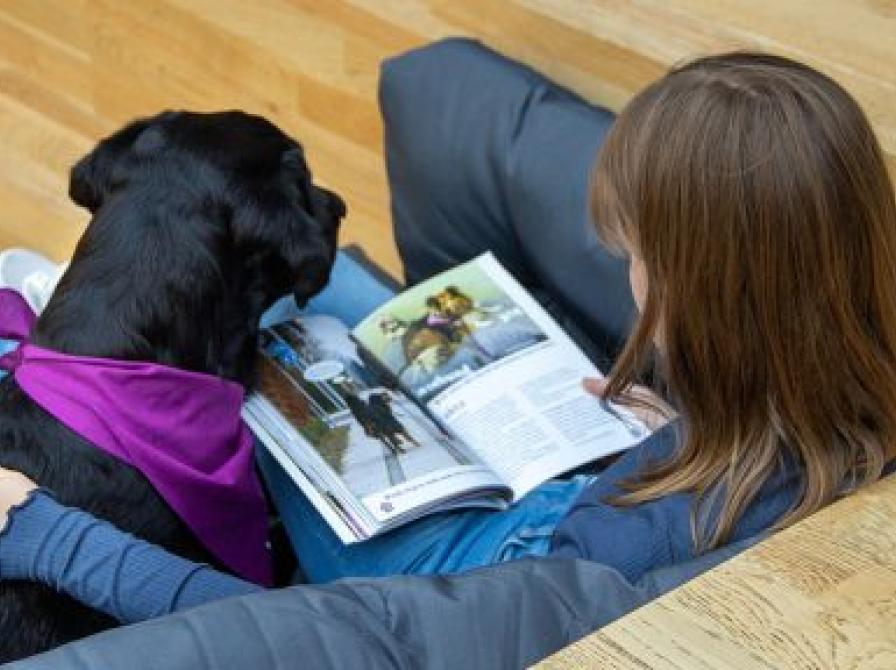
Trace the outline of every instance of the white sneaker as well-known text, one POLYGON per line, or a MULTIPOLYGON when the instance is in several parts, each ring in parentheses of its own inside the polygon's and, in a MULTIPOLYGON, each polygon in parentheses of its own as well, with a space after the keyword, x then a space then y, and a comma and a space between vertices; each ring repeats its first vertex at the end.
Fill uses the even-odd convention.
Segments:
POLYGON ((58 282, 68 265, 67 263, 57 265, 43 255, 31 250, 12 248, 0 252, 0 288, 9 288, 17 291, 24 297, 36 314, 40 314, 48 303, 58 282))

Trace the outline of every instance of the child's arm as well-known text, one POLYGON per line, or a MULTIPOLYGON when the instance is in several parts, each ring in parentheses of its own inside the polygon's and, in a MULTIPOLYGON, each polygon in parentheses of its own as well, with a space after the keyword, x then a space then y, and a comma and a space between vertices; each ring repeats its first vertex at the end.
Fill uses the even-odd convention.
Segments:
POLYGON ((258 586, 216 571, 208 566, 190 562, 125 533, 83 511, 62 506, 45 491, 17 489, 18 500, 11 500, 9 490, 16 485, 11 478, 0 478, 0 523, 8 515, 8 520, 0 532, 0 580, 25 580, 42 582, 93 608, 105 612, 123 623, 131 623, 194 607, 215 600, 262 590, 258 586))

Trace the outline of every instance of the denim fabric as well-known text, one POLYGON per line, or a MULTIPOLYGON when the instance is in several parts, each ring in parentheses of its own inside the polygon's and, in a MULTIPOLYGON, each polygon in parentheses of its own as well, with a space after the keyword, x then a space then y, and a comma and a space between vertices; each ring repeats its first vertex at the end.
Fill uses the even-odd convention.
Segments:
MULTIPOLYGON (((4 354, 13 349, 16 345, 15 341, 0 339, 0 356, 4 355, 4 354)), ((1 379, 8 374, 5 370, 0 370, 0 379, 1 379)))
POLYGON ((257 451, 257 460, 304 572, 311 583, 324 583, 346 577, 381 577, 404 574, 425 575, 445 575, 532 556, 544 556, 549 552, 552 534, 571 506, 595 477, 580 476, 567 480, 550 481, 535 489, 507 510, 468 509, 437 513, 361 543, 345 546, 274 459, 262 446, 257 451))
POLYGON ((311 299, 303 311, 298 308, 292 296, 285 296, 269 308, 261 317, 261 326, 265 327, 303 315, 318 314, 334 316, 351 328, 355 326, 378 307, 386 302, 394 296, 394 292, 375 279, 363 266, 346 253, 339 251, 328 284, 321 293, 311 299))

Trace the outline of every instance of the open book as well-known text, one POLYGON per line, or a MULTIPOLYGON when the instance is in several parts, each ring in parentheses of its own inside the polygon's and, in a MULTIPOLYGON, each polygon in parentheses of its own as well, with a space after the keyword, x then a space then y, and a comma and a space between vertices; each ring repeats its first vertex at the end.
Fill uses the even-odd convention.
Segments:
POLYGON ((564 332, 489 253, 401 292, 351 331, 331 316, 307 316, 262 332, 260 388, 246 402, 243 415, 252 429, 345 543, 363 540, 435 511, 470 506, 504 508, 547 479, 638 443, 648 430, 625 410, 599 401, 581 388, 582 377, 601 375, 564 332))

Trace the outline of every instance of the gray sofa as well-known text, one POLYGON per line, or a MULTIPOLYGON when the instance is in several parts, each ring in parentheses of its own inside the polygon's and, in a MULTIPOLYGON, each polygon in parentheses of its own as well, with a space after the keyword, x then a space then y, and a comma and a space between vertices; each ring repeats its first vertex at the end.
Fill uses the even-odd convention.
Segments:
POLYGON ((608 253, 598 241, 588 213, 588 184, 595 155, 614 118, 610 111, 592 106, 534 71, 467 39, 448 39, 390 60, 383 65, 380 86, 380 103, 385 125, 385 145, 395 234, 408 283, 413 283, 489 250, 528 288, 602 368, 616 352, 629 329, 634 311, 625 261, 608 253))
POLYGON ((618 572, 593 562, 562 560, 526 560, 447 578, 402 577, 383 580, 348 580, 321 587, 301 586, 225 600, 181 613, 110 631, 13 664, 9 668, 53 670, 121 669, 126 670, 283 670, 296 668, 371 669, 493 670, 528 666, 742 550, 746 543, 717 551, 687 565, 652 573, 636 587, 626 582, 618 572))
MULTIPOLYGON (((490 248, 555 315, 596 362, 604 365, 618 349, 634 314, 624 263, 600 248, 587 215, 587 180, 595 152, 612 120, 611 113, 591 106, 531 70, 467 40, 446 40, 392 59, 383 65, 380 96, 386 131, 386 153, 395 230, 408 281, 412 283, 490 248)), ((226 668, 513 668, 528 665, 742 550, 750 541, 712 553, 694 562, 650 574, 638 585, 629 584, 613 569, 584 561, 528 560, 446 578, 396 578, 384 580, 351 580, 321 587, 301 586, 213 603, 194 610, 107 632, 14 665, 21 668, 221 669, 226 668)))

